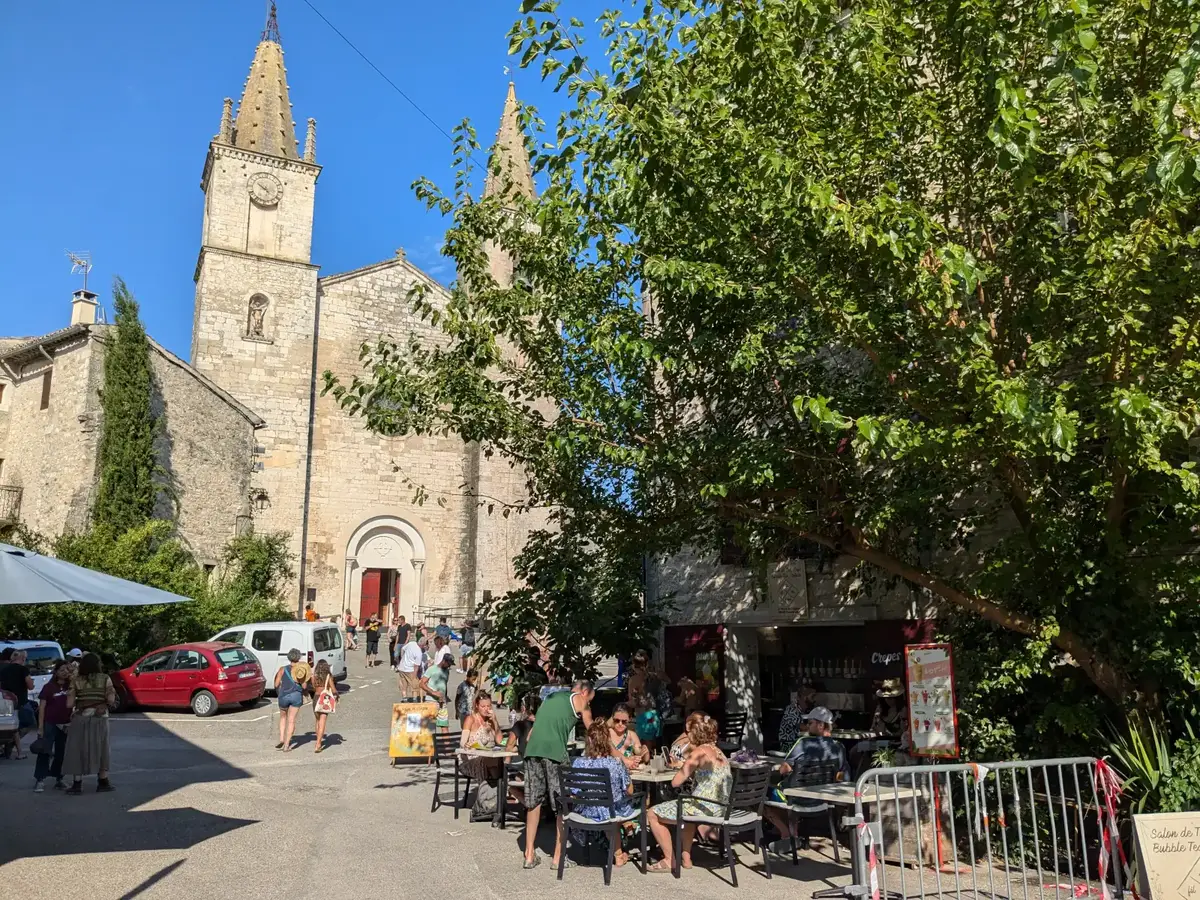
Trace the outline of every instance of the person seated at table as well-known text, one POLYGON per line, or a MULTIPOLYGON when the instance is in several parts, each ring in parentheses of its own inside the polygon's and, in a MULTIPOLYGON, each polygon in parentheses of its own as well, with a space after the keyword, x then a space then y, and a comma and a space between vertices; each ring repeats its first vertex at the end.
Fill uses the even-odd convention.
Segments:
POLYGON ((779 748, 786 753, 801 736, 805 729, 805 717, 814 704, 815 698, 815 690, 809 685, 791 694, 789 705, 784 710, 778 733, 779 748))
MULTIPOLYGON (((577 769, 604 770, 608 772, 615 805, 614 810, 601 806, 573 806, 573 812, 595 821, 602 821, 609 818, 627 817, 633 814, 631 798, 633 785, 627 766, 615 755, 608 724, 603 719, 597 719, 587 728, 583 755, 573 759, 571 765, 577 769)), ((607 853, 607 836, 598 832, 572 832, 572 842, 577 846, 582 845, 587 838, 600 839, 607 853)), ((628 854, 618 846, 614 855, 614 865, 621 866, 630 860, 628 854)))
MULTIPOLYGON (((849 781, 850 773, 846 751, 842 743, 832 737, 833 714, 826 708, 817 706, 807 714, 808 734, 794 742, 778 772, 784 777, 783 788, 797 786, 805 770, 820 764, 836 764, 835 777, 837 781, 849 781)), ((784 811, 773 807, 765 807, 765 816, 784 837, 797 836, 795 820, 784 811)), ((801 813, 806 809, 820 808, 824 805, 821 801, 810 799, 788 798, 788 802, 801 813)))
POLYGON ((650 750, 642 744, 636 733, 631 729, 632 711, 627 703, 619 703, 614 709, 609 721, 613 757, 623 761, 628 768, 633 769, 650 760, 650 750))
MULTIPOLYGON (((728 760, 716 744, 718 733, 716 720, 705 716, 692 724, 687 733, 691 747, 683 765, 671 780, 671 787, 679 788, 689 779, 694 780, 690 797, 682 802, 683 816, 721 816, 730 794, 733 778, 728 760)), ((672 870, 673 850, 672 834, 679 808, 677 799, 659 803, 651 808, 648 815, 650 829, 664 855, 663 860, 649 867, 650 872, 668 872, 672 870)), ((692 868, 691 845, 698 831, 695 824, 685 823, 683 829, 681 863, 683 868, 692 868)))
MULTIPOLYGON (((501 748, 516 750, 517 736, 510 733, 506 738, 500 728, 491 697, 486 691, 478 691, 474 697, 472 711, 463 722, 459 746, 464 749, 493 750, 501 748)), ((466 776, 480 784, 486 784, 493 787, 497 784, 506 760, 499 758, 468 757, 462 760, 461 767, 466 776)), ((517 801, 521 801, 521 788, 509 785, 509 795, 517 801)), ((485 797, 485 802, 476 802, 479 807, 489 806, 485 797)), ((486 809, 480 815, 487 815, 486 809)))
POLYGON ((668 752, 668 763, 674 768, 679 768, 683 766, 691 747, 689 732, 695 724, 706 718, 706 714, 696 711, 689 714, 684 724, 684 730, 673 742, 668 752))

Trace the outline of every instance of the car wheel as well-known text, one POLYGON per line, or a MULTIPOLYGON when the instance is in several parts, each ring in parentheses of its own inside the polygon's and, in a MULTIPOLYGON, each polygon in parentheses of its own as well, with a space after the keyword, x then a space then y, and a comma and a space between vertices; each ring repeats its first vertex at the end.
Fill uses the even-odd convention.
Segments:
POLYGON ((134 708, 134 704, 129 694, 124 689, 118 688, 115 691, 117 702, 114 712, 119 713, 124 713, 129 712, 134 708))
POLYGON ((262 698, 260 697, 250 700, 240 701, 241 706, 246 709, 251 709, 256 708, 262 698))
POLYGON ((216 698, 212 693, 206 690, 200 690, 192 697, 191 704, 192 711, 199 717, 206 717, 214 715, 217 711, 218 705, 216 698))

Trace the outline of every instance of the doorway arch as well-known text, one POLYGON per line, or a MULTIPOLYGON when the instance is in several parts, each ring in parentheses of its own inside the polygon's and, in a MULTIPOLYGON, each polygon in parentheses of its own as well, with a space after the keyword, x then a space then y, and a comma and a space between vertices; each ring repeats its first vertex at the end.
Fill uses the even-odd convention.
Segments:
POLYGON ((364 573, 368 578, 368 595, 381 583, 390 592, 394 583, 394 597, 380 595, 379 606, 384 621, 389 623, 394 615, 404 615, 412 622, 417 610, 423 605, 425 568, 427 557, 425 542, 420 532, 411 522, 393 515, 378 515, 369 518, 359 525, 347 542, 344 572, 343 609, 351 609, 357 617, 362 609, 364 573))

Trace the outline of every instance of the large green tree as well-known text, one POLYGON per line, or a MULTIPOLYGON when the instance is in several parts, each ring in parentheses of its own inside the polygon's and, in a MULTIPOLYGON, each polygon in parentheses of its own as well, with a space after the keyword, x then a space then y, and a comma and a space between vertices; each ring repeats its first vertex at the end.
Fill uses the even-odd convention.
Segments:
POLYGON ((1198 246, 1200 7, 1194 2, 1051 0, 645 0, 600 18, 604 53, 587 55, 583 23, 560 15, 558 2, 527 0, 512 34, 513 50, 556 81, 568 108, 553 127, 525 113, 541 147, 530 155, 546 186, 537 201, 471 195, 472 132, 460 130, 459 158, 468 162, 452 193, 419 182, 419 196, 454 220, 446 239, 463 283, 445 310, 414 300, 446 336, 437 347, 381 341, 364 349, 365 371, 327 377, 342 405, 380 431, 454 431, 486 442, 529 468, 536 502, 562 504, 586 515, 598 535, 635 535, 649 551, 668 552, 688 543, 713 548, 730 532, 764 559, 799 539, 858 560, 869 569, 927 591, 951 616, 999 637, 1004 652, 984 678, 1047 689, 1065 677, 1084 683, 1107 704, 1156 706, 1199 685, 1197 546, 1200 500, 1193 448, 1197 434, 1198 246), (506 290, 488 278, 485 250, 497 244, 516 255, 525 277, 506 290), (556 417, 538 414, 544 400, 558 404, 556 417))
POLYGON ((102 427, 98 458, 99 484, 92 512, 93 523, 119 534, 143 524, 152 518, 161 487, 156 478, 158 469, 155 448, 159 424, 152 407, 153 378, 149 341, 139 317, 137 302, 120 277, 114 279, 113 293, 115 325, 105 336, 104 386, 101 391, 102 427))

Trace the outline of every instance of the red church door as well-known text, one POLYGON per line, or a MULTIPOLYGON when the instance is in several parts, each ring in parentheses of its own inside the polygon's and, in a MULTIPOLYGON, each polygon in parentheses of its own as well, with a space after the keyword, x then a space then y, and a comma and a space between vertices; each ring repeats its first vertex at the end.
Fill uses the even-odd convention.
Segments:
POLYGON ((365 569, 362 574, 359 618, 361 622, 371 615, 378 615, 380 611, 380 593, 381 569, 365 569))

